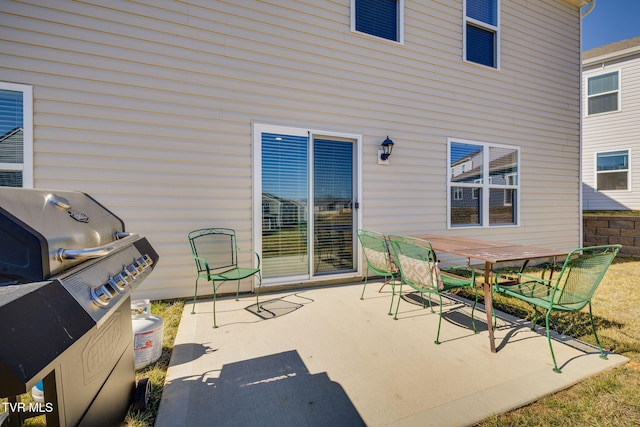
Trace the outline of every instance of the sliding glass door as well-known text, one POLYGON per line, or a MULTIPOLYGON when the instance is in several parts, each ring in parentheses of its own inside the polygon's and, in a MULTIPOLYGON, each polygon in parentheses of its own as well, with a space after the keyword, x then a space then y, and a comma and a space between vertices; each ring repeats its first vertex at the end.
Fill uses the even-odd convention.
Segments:
POLYGON ((256 127, 256 141, 259 146, 259 181, 261 204, 260 210, 262 266, 265 283, 277 283, 352 272, 356 271, 355 242, 357 195, 356 163, 357 139, 349 136, 316 134, 298 129, 276 129, 269 127, 256 127))

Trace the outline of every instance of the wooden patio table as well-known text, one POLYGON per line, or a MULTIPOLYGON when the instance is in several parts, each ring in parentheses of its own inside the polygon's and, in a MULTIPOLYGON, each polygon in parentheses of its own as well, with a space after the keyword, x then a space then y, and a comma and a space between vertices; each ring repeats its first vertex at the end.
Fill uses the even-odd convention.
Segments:
POLYGON ((520 261, 527 262, 532 259, 541 258, 554 258, 554 264, 556 257, 566 255, 568 251, 525 245, 455 236, 450 236, 438 234, 411 235, 430 242, 434 250, 465 257, 469 261, 473 259, 485 262, 483 287, 484 291, 484 298, 491 352, 495 353, 496 349, 493 329, 492 284, 491 277, 495 263, 520 261))

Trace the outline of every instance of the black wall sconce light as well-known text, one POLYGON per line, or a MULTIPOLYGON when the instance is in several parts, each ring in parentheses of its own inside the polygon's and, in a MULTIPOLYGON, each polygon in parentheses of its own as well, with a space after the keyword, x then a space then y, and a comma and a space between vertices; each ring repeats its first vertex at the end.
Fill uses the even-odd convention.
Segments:
POLYGON ((388 160, 391 155, 394 146, 394 142, 387 136, 387 138, 383 141, 381 145, 382 149, 378 150, 379 156, 378 164, 389 164, 388 160))

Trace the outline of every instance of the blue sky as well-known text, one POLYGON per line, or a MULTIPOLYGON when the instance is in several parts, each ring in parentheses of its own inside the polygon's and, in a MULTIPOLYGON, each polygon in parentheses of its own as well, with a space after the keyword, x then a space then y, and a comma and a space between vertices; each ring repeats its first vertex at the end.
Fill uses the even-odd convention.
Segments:
POLYGON ((596 5, 590 14, 583 18, 582 41, 582 47, 583 51, 602 46, 611 43, 635 37, 640 35, 640 0, 596 0, 596 5))

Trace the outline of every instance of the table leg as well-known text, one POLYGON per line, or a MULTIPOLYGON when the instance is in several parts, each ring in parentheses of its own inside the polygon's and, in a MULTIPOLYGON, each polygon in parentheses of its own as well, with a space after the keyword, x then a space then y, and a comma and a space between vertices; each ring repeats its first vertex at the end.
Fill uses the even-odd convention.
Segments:
POLYGON ((492 265, 489 261, 485 263, 484 280, 483 286, 484 290, 485 310, 486 312, 491 352, 496 353, 495 338, 494 340, 493 318, 492 295, 491 273, 492 271, 492 265))

